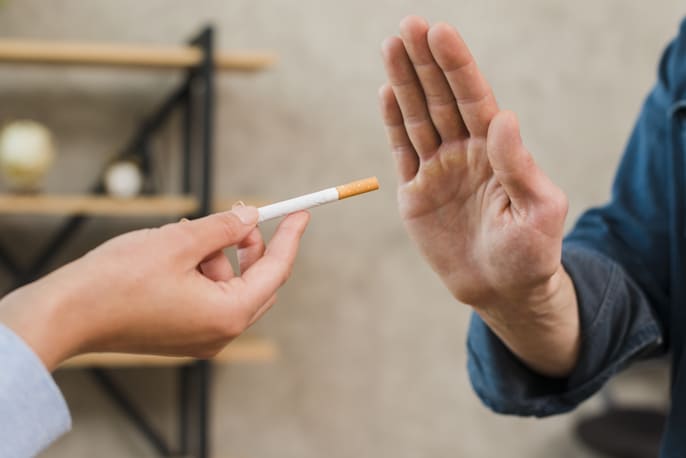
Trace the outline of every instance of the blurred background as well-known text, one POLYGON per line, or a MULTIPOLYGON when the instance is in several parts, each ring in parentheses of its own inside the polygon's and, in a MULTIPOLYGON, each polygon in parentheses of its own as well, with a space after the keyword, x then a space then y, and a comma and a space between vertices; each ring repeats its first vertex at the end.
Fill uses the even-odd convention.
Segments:
MULTIPOLYGON (((218 50, 259 49, 275 51, 279 59, 275 66, 257 74, 220 74, 216 80, 215 195, 229 199, 248 195, 275 201, 374 174, 383 185, 379 192, 315 210, 291 280, 282 290, 278 305, 249 332, 274 340, 280 356, 272 363, 216 364, 211 384, 211 452, 216 457, 292 458, 339 457, 551 457, 595 456, 574 438, 574 422, 602 408, 596 397, 572 414, 543 420, 496 416, 482 406, 472 392, 466 372, 465 339, 469 310, 454 300, 422 260, 404 232, 396 212, 394 170, 377 107, 377 89, 385 80, 378 50, 384 37, 397 32, 397 23, 409 12, 457 25, 493 87, 501 106, 519 113, 525 141, 544 170, 568 193, 571 205, 569 226, 583 209, 606 200, 614 170, 643 98, 653 83, 660 52, 676 31, 685 7, 677 0, 658 2, 531 0, 397 0, 393 1, 237 0, 191 2, 178 0, 6 0, 0 4, 0 36, 6 38, 175 45, 185 42, 207 23, 215 24, 218 50)), ((102 166, 125 142, 140 121, 179 82, 179 72, 0 64, 0 126, 17 119, 34 119, 52 130, 58 156, 43 183, 44 193, 76 193, 86 190, 102 166)), ((55 373, 73 414, 73 431, 44 453, 44 457, 156 457, 155 451, 85 371, 71 369, 55 373)), ((169 439, 176 433, 176 385, 171 369, 130 368, 114 374, 169 439)), ((664 406, 668 386, 664 367, 649 365, 630 370, 612 384, 614 394, 629 403, 664 406)), ((56 217, 2 216, 0 238, 19 257, 28 259, 61 220, 56 217)), ((102 217, 88 222, 54 262, 57 266, 119 232, 163 223, 172 219, 102 217)), ((166 151, 163 137, 157 150, 166 151)), ((3 286, 12 280, 3 273, 3 286)))

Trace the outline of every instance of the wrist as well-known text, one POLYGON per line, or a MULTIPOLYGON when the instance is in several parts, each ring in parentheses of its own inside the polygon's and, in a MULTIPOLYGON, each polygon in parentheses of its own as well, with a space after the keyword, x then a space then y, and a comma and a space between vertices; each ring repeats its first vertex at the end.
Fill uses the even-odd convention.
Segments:
POLYGON ((498 321, 505 325, 514 325, 518 323, 545 322, 558 315, 561 308, 568 302, 566 298, 569 292, 569 286, 573 286, 561 263, 552 275, 534 284, 520 289, 507 292, 498 295, 498 299, 487 304, 471 305, 477 313, 498 321))
POLYGON ((533 369, 542 374, 555 377, 565 377, 572 371, 578 358, 580 335, 580 327, 576 294, 572 280, 561 265, 554 275, 545 283, 530 291, 528 295, 522 295, 504 306, 475 308, 475 310, 494 333, 525 363, 533 369))
POLYGON ((69 284, 60 280, 59 270, 43 278, 13 291, 0 300, 0 321, 8 327, 24 341, 38 356, 49 371, 53 371, 62 361, 81 352, 86 339, 83 330, 84 319, 80 313, 76 294, 69 284))

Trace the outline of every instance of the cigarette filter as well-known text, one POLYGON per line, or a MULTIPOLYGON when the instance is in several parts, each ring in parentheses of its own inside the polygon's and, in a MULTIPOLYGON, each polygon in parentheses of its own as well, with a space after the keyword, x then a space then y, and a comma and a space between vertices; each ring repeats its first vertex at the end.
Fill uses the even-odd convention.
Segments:
POLYGON ((259 216, 258 221, 259 223, 284 216, 296 212, 372 191, 379 189, 379 184, 376 177, 370 177, 349 183, 293 198, 258 208, 259 216))

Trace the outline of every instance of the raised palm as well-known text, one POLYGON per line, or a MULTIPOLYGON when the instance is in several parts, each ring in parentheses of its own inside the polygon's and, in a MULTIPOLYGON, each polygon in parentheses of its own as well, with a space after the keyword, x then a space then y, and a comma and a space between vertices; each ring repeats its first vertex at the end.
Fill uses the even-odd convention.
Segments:
POLYGON ((431 265, 458 300, 476 306, 498 305, 519 298, 526 299, 559 270, 563 225, 567 209, 566 196, 537 167, 521 142, 517 120, 513 113, 499 110, 491 89, 479 71, 468 49, 456 31, 445 23, 430 27, 422 18, 408 17, 401 24, 401 36, 387 39, 382 48, 389 81, 380 91, 381 104, 390 144, 396 159, 400 181, 398 192, 399 209, 408 231, 431 265))

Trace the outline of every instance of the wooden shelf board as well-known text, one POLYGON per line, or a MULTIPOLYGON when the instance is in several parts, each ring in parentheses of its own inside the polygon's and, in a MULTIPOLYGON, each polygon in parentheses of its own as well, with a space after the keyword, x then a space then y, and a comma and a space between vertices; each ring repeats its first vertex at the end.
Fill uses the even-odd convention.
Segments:
MULTIPOLYGON (((111 368, 116 367, 120 368, 129 367, 173 367, 191 363, 195 359, 189 358, 113 353, 92 353, 71 358, 63 363, 59 368, 107 367, 111 368)), ((253 337, 242 337, 230 344, 211 360, 218 363, 259 362, 263 363, 275 361, 278 356, 278 349, 274 342, 268 339, 253 337)))
MULTIPOLYGON (((0 62, 96 66, 111 66, 168 69, 189 68, 198 65, 202 59, 202 52, 200 48, 192 46, 176 46, 78 43, 5 39, 0 39, 0 62)), ((233 71, 258 71, 274 64, 276 60, 275 54, 268 52, 248 51, 215 52, 215 65, 218 70, 233 71)))
POLYGON ((53 215, 78 214, 120 216, 143 215, 183 215, 192 214, 199 206, 196 198, 188 196, 150 196, 122 199, 103 196, 73 195, 56 195, 46 194, 28 195, 0 194, 0 214, 30 214, 53 215))
MULTIPOLYGON (((0 194, 0 214, 47 215, 57 215, 80 214, 106 216, 180 216, 193 214, 200 207, 197 199, 191 196, 149 196, 126 199, 119 199, 106 196, 38 194, 0 194)), ((255 197, 238 197, 234 198, 221 198, 214 201, 213 211, 217 212, 230 210, 233 204, 240 200, 249 205, 260 206, 269 203, 265 198, 255 197)))
POLYGON ((258 207, 262 206, 267 205, 273 202, 269 200, 264 197, 254 196, 238 197, 233 198, 227 197, 222 197, 215 199, 212 207, 214 212, 227 211, 231 209, 233 205, 240 201, 247 205, 258 207))

